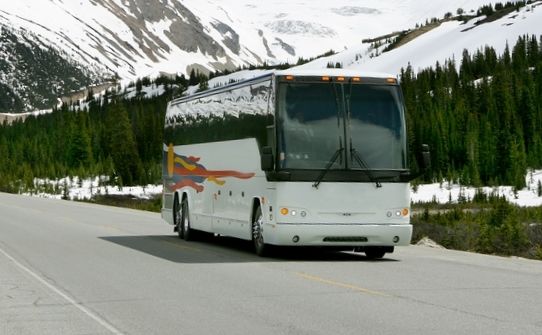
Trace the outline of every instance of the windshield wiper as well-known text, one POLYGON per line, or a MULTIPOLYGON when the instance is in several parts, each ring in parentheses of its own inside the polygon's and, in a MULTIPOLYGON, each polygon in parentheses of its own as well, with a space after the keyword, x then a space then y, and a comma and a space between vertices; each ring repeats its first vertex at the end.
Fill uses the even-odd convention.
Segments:
POLYGON ((368 166, 357 151, 356 149, 351 146, 351 155, 358 163, 362 169, 361 170, 365 172, 368 177, 370 181, 375 183, 377 188, 383 187, 382 186, 380 182, 372 173, 368 166))
POLYGON ((342 148, 337 149, 330 160, 329 160, 324 169, 320 174, 317 179, 312 186, 317 189, 319 185, 323 179, 325 175, 330 169, 340 155, 341 155, 344 148, 340 147, 342 148))

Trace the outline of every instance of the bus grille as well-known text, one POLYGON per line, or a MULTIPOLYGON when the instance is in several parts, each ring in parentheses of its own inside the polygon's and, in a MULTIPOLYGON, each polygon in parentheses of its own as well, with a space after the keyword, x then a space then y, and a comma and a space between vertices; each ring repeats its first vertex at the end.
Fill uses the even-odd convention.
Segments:
POLYGON ((361 236, 328 236, 323 239, 324 242, 366 242, 368 241, 367 237, 361 236))

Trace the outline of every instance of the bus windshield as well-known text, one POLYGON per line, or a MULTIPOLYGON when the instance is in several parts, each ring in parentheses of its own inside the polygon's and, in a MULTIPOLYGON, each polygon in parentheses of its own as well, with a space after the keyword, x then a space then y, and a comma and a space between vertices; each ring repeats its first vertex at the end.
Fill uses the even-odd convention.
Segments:
POLYGON ((351 149, 358 152, 370 169, 389 170, 400 170, 406 168, 406 140, 405 136, 403 110, 398 87, 389 85, 360 85, 347 86, 346 104, 348 115, 348 124, 351 143, 351 149))
POLYGON ((406 140, 404 122, 404 112, 398 86, 392 85, 379 85, 340 83, 289 82, 279 85, 277 106, 278 112, 278 145, 279 169, 296 169, 321 170, 327 167, 336 152, 344 148, 338 158, 329 166, 329 170, 357 170, 361 169, 382 170, 406 170, 406 140), (356 157, 362 158, 364 167, 359 165, 356 157))
MULTIPOLYGON (((343 145, 344 130, 337 97, 338 93, 332 85, 317 83, 291 83, 281 85, 283 89, 279 91, 278 107, 279 137, 279 163, 281 168, 294 169, 323 169, 334 154, 343 145)), ((339 158, 331 168, 341 168, 345 158, 339 158)))

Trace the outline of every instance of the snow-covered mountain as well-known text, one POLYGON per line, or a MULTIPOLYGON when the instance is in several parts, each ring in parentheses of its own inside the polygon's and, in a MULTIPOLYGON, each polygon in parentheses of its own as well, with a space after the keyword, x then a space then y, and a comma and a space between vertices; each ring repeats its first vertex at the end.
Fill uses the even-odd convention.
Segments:
POLYGON ((454 1, 442 0, 328 0, 296 1, 270 0, 265 1, 245 0, 82 0, 75 1, 54 0, 19 0, 15 1, 2 1, 0 8, 0 25, 32 32, 45 43, 66 52, 75 60, 87 66, 99 66, 105 73, 116 73, 120 78, 127 79, 156 74, 162 71, 170 73, 188 73, 192 67, 210 70, 232 69, 240 65, 267 63, 294 62, 300 57, 312 57, 330 50, 340 51, 359 44, 362 39, 412 27, 416 23, 421 23, 432 17, 441 17, 447 12, 455 12, 459 7, 467 11, 485 4, 487 0, 454 1))
POLYGON ((14 107, 0 108, 0 111, 20 112, 35 109, 56 102, 49 98, 34 102, 24 99, 38 85, 43 92, 60 95, 74 87, 60 89, 61 82, 82 83, 113 78, 129 81, 145 76, 155 76, 161 73, 187 74, 193 69, 201 71, 229 70, 245 65, 294 63, 300 58, 311 58, 333 49, 339 54, 319 59, 303 66, 310 68, 326 67, 328 63, 341 63, 344 67, 396 73, 409 63, 416 69, 450 58, 459 59, 464 48, 475 50, 486 44, 501 48, 508 42, 513 43, 521 34, 542 34, 540 1, 492 22, 477 25, 478 18, 466 23, 451 21, 442 24, 401 47, 381 54, 385 44, 376 49, 364 40, 409 29, 445 15, 461 12, 467 15, 474 13, 479 7, 498 1, 478 0, 334 0, 291 1, 277 0, 258 1, 251 0, 21 0, 14 1, 0 0, 0 28, 19 38, 13 45, 23 45, 27 48, 8 47, 0 39, 0 90, 8 93, 0 97, 12 101, 11 106, 24 105, 23 111, 14 107), (60 60, 34 64, 35 68, 46 68, 53 72, 45 74, 55 78, 51 83, 30 85, 34 75, 27 65, 36 57, 27 54, 39 54, 52 52, 83 72, 86 79, 71 80, 73 76, 62 78, 60 60))
POLYGON ((471 54, 487 46, 493 47, 498 54, 502 54, 507 44, 511 47, 515 44, 519 36, 526 35, 535 35, 539 39, 542 35, 542 1, 539 0, 496 19, 488 19, 484 16, 474 18, 465 22, 454 20, 440 22, 431 29, 397 48, 387 52, 382 52, 388 44, 384 43, 375 49, 373 44, 369 42, 360 44, 333 56, 322 58, 301 66, 301 68, 325 68, 329 63, 333 64, 340 63, 345 68, 398 74, 404 68, 410 64, 415 72, 424 68, 435 66, 436 62, 442 63, 453 58, 459 67, 462 57, 463 51, 466 50, 471 54))
POLYGON ((104 78, 94 73, 93 67, 83 66, 70 60, 67 54, 48 45, 28 32, 16 31, 9 29, 0 26, 0 111, 17 111, 32 110, 51 107, 61 94, 78 89, 83 86, 101 82, 104 78))

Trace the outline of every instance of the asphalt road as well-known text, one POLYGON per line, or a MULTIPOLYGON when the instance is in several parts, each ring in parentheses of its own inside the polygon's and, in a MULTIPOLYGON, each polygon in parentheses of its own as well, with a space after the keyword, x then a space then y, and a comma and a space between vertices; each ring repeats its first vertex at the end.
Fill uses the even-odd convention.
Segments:
POLYGON ((542 262, 513 258, 506 258, 413 246, 401 248, 382 261, 368 261, 362 254, 325 252, 310 250, 283 250, 273 258, 263 259, 254 255, 248 244, 236 240, 211 238, 197 242, 180 241, 157 214, 95 205, 0 194, 0 334, 306 334, 542 334, 542 262))

